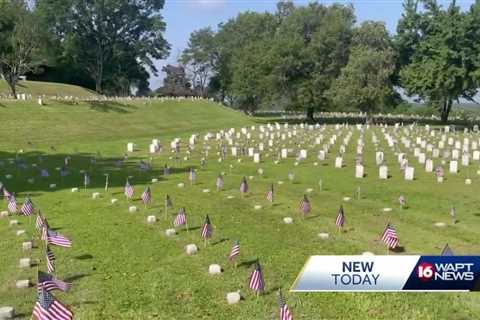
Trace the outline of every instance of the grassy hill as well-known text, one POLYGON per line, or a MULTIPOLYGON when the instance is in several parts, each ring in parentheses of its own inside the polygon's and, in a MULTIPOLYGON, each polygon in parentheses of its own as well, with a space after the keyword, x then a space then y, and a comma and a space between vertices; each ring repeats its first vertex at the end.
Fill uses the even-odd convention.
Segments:
MULTIPOLYGON (((277 289, 282 288, 296 319, 475 319, 480 312, 480 297, 474 294, 442 293, 337 293, 295 294, 288 291, 308 257, 315 254, 360 254, 365 251, 385 255, 385 246, 378 240, 388 219, 395 224, 404 251, 396 254, 438 254, 447 241, 457 254, 472 254, 480 252, 478 240, 479 213, 477 163, 463 169, 456 175, 446 175, 446 181, 441 185, 412 158, 416 179, 410 182, 404 180, 395 156, 383 138, 378 147, 385 150, 391 176, 386 182, 378 180, 372 134, 382 137, 382 128, 372 127, 365 132, 365 179, 354 179, 355 145, 361 134, 353 126, 351 142, 344 156, 345 167, 337 170, 332 166, 341 143, 332 147, 326 161, 315 167, 317 148, 312 133, 299 130, 295 141, 279 143, 293 148, 302 143, 309 151, 309 158, 296 166, 294 156, 275 164, 278 150, 266 151, 261 164, 256 166, 249 157, 241 157, 241 163, 229 155, 225 161, 219 161, 218 141, 213 140, 204 146, 203 135, 187 158, 185 141, 193 133, 214 132, 218 129, 256 125, 261 121, 212 103, 187 101, 61 104, 49 102, 44 106, 23 102, 3 103, 0 108, 2 138, 0 142, 0 179, 10 191, 15 192, 19 204, 27 194, 47 218, 51 227, 72 240, 72 249, 52 247, 56 257, 56 277, 74 283, 70 292, 55 294, 60 300, 71 307, 78 319, 203 319, 207 320, 240 319, 278 319, 277 289), (266 294, 257 299, 248 287, 248 278, 256 258, 262 264, 266 285, 266 294), (186 207, 189 231, 180 228, 174 237, 167 238, 165 234, 180 207, 186 207), (312 214, 304 220, 298 217, 298 203, 308 188, 314 190, 308 194, 312 205, 312 214), (202 223, 208 213, 215 229, 210 244, 204 248, 200 235, 202 223), (240 239, 241 249, 238 269, 226 260, 234 239, 240 239), (347 227, 340 234, 335 227, 336 212, 342 203, 345 209, 347 227), (183 140, 180 160, 176 161, 168 146, 170 139, 180 136, 183 140), (225 300, 226 292, 240 290, 244 299, 237 305, 229 306, 225 300), (119 168, 115 163, 125 155, 127 142, 136 142, 138 149, 119 168), (152 187, 152 204, 145 209, 138 198, 147 185, 152 187), (165 149, 158 155, 148 154, 148 145, 152 138, 159 138, 165 149), (136 189, 134 199, 127 201, 122 193, 127 176, 136 189), (250 193, 243 198, 239 193, 239 184, 243 176, 249 177, 250 193), (225 187, 220 193, 215 190, 215 180, 220 172, 225 172, 225 187), (198 255, 186 256, 183 248, 192 242, 200 247, 198 255), (208 275, 208 266, 219 263, 225 271, 219 276, 208 275), (191 186, 185 178, 191 167, 198 169, 197 181, 191 186), (265 201, 265 193, 273 182, 275 186, 275 204, 265 201), (57 169, 63 166, 66 157, 70 157, 69 175, 61 178, 57 169), (452 204, 456 206, 459 222, 452 225, 448 212, 452 204), (163 201, 167 193, 172 198, 174 207, 165 214, 163 201), (409 207, 400 211, 397 199, 401 193, 405 195, 409 207), (145 172, 138 170, 140 160, 152 163, 152 170, 145 172), (82 169, 89 172, 92 181, 84 191, 82 169), (148 215, 155 215, 159 221, 151 226, 145 223, 148 215), (288 225, 281 222, 284 216, 294 217, 294 224, 288 225), (162 169, 166 163, 171 167, 171 174, 164 177, 162 169), (13 160, 20 149, 19 162, 27 167, 13 165, 13 160), (39 176, 40 168, 49 170, 50 176, 45 178, 39 176), (317 236, 321 232, 330 233, 330 239, 322 240, 317 236), (109 191, 104 190, 105 174, 109 174, 109 191), (295 172, 295 181, 289 182, 287 176, 290 171, 295 172), (433 226, 438 221, 447 223, 443 229, 433 226), (137 213, 128 213, 131 205, 139 207, 137 213), (360 200, 353 196, 359 186, 361 190, 360 200), (467 176, 473 180, 473 186, 465 186, 467 176), (100 199, 91 199, 94 192, 100 192, 100 199), (206 156, 206 166, 202 168, 199 161, 206 156), (391 213, 382 212, 385 207, 394 208, 391 213), (260 166, 264 171, 262 176, 256 172, 260 166), (73 187, 79 187, 79 192, 71 193, 73 187), (152 178, 159 179, 158 183, 151 183, 152 178), (208 156, 202 153, 209 146, 208 156)), ((36 237, 33 219, 19 216, 0 219, 0 304, 14 306, 22 319, 29 319, 36 296, 36 288, 15 289, 15 281, 21 279, 36 281, 36 268, 18 269, 19 258, 28 257, 40 260, 39 269, 44 270, 43 244, 37 240, 33 252, 22 252, 22 241, 36 237), (17 219, 21 225, 10 227, 9 220, 17 219), (25 229, 27 234, 16 236, 18 229, 25 229)), ((323 133, 327 138, 336 132, 330 125, 323 133)), ((0 210, 5 210, 6 204, 2 199, 0 210)))
MULTIPOLYGON (((19 94, 23 93, 30 94, 34 97, 39 96, 72 96, 80 98, 86 98, 98 95, 97 93, 79 86, 66 84, 49 82, 31 81, 20 81, 17 86, 17 93, 19 94)), ((10 95, 10 89, 7 84, 5 80, 0 79, 0 95, 10 95)))

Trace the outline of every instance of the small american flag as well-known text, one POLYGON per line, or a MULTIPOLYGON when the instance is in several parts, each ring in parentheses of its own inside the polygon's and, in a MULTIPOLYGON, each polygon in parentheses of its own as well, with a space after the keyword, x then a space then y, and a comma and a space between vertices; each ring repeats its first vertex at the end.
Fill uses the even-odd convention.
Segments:
POLYGON ((220 173, 217 177, 216 181, 216 185, 217 191, 219 191, 223 189, 224 184, 224 180, 221 174, 220 173))
POLYGON ((143 202, 145 205, 150 203, 151 201, 151 190, 149 186, 147 186, 141 197, 143 202))
POLYGON ((242 181, 240 185, 240 192, 243 194, 248 192, 248 186, 247 182, 246 177, 243 177, 242 181))
POLYGON ((213 232, 210 220, 208 214, 205 219, 205 220, 204 224, 202 228, 201 237, 206 240, 206 239, 210 238, 213 232))
POLYGON ((38 282, 37 287, 39 291, 44 290, 48 292, 55 290, 59 290, 64 292, 69 290, 68 289, 70 288, 71 284, 65 282, 57 279, 52 275, 41 271, 38 271, 38 282))
POLYGON ((174 226, 178 226, 186 224, 186 215, 185 208, 181 208, 178 213, 174 221, 174 226))
POLYGON ((7 206, 10 213, 17 213, 17 207, 16 200, 13 194, 8 198, 8 202, 7 206))
POLYGON ((278 296, 278 301, 280 310, 279 311, 279 319, 282 320, 293 320, 293 316, 288 307, 282 295, 281 291, 279 291, 278 296))
POLYGON ((271 202, 272 203, 273 203, 274 195, 274 188, 272 183, 270 187, 270 188, 267 193, 266 196, 267 201, 271 202))
POLYGON ((33 317, 38 320, 69 320, 73 319, 73 313, 64 305, 57 300, 55 298, 52 294, 45 290, 39 290, 38 299, 34 307, 33 312, 33 317))
POLYGON ((435 173, 437 177, 442 177, 444 176, 444 172, 443 168, 439 166, 439 168, 438 166, 435 170, 435 173))
POLYGON ((389 223, 388 223, 384 231, 382 236, 382 240, 387 246, 387 247, 392 249, 396 248, 399 242, 397 234, 395 229, 394 226, 389 223))
POLYGON ((46 226, 48 227, 48 222, 47 224, 46 218, 44 218, 40 211, 38 211, 36 219, 36 229, 38 230, 42 230, 43 227, 46 226))
POLYGON ((338 212, 336 219, 336 224, 337 228, 342 228, 344 226, 345 218, 343 206, 341 206, 338 212))
POLYGON ((53 273, 55 270, 55 256, 54 254, 50 249, 48 245, 46 247, 46 259, 47 269, 49 273, 53 273))
POLYGON ((311 206, 309 201, 306 195, 304 195, 304 196, 300 203, 300 210, 303 216, 306 216, 311 210, 311 206))
POLYGON ((402 208, 404 208, 406 205, 406 200, 404 195, 400 195, 399 199, 398 200, 401 207, 402 208))
POLYGON ((59 246, 64 247, 71 247, 71 241, 62 235, 54 231, 49 229, 48 227, 44 227, 44 230, 46 230, 46 241, 50 244, 59 246))
POLYGON ((34 208, 33 203, 30 198, 27 197, 24 202, 21 208, 21 212, 26 216, 29 216, 33 214, 34 208))
POLYGON ((134 189, 132 185, 131 186, 129 182, 127 178, 126 184, 124 188, 124 193, 128 200, 132 198, 134 193, 134 189))
POLYGON ((253 290, 258 293, 263 292, 264 290, 264 281, 262 271, 259 263, 257 262, 256 261, 254 269, 251 274, 249 284, 249 288, 253 290))
POLYGON ((229 258, 230 261, 234 261, 239 254, 240 252, 240 245, 238 240, 234 241, 234 242, 230 251, 229 258))
POLYGON ((12 196, 12 192, 11 194, 4 186, 3 189, 3 195, 6 201, 8 201, 8 199, 12 196))
POLYGON ((446 244, 441 253, 441 256, 453 256, 454 254, 452 250, 449 246, 450 245, 446 244))
POLYGON ((171 208, 173 207, 173 203, 169 195, 167 194, 165 197, 165 202, 164 204, 166 208, 171 208))

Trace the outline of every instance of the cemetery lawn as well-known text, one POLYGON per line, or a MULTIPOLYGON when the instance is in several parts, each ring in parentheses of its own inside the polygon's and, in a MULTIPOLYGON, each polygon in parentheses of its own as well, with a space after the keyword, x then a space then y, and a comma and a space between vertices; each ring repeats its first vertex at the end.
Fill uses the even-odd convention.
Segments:
MULTIPOLYGON (((480 206, 478 202, 478 162, 454 176, 447 173, 444 184, 437 184, 434 174, 428 174, 414 161, 416 181, 404 181, 394 155, 381 138, 391 177, 386 181, 379 181, 371 135, 373 130, 382 138, 379 128, 367 130, 364 163, 367 176, 363 179, 354 179, 355 145, 360 133, 352 127, 353 136, 344 158, 345 168, 335 170, 333 166, 339 143, 329 152, 326 161, 316 166, 316 149, 309 150, 308 159, 295 166, 292 157, 275 165, 271 155, 256 166, 247 156, 240 164, 229 156, 227 161, 219 163, 214 141, 205 169, 200 168, 201 149, 203 134, 225 128, 259 125, 264 122, 208 102, 95 102, 76 105, 48 101, 43 108, 30 102, 0 103, 1 134, 0 159, 6 163, 0 167, 0 179, 21 203, 27 194, 48 220, 51 227, 72 240, 73 248, 52 247, 56 257, 57 277, 74 283, 70 292, 55 294, 61 301, 70 306, 78 319, 278 319, 276 292, 281 288, 296 319, 476 319, 480 313, 480 295, 473 293, 289 293, 290 288, 309 255, 352 255, 367 251, 385 255, 385 247, 378 240, 388 220, 395 224, 404 252, 391 254, 439 254, 446 242, 456 254, 479 254, 480 206), (169 142, 176 137, 182 137, 182 156, 189 136, 194 133, 201 134, 192 158, 177 165, 170 158, 169 142), (266 285, 266 294, 257 299, 247 287, 252 265, 257 258, 261 261, 266 285), (176 236, 168 239, 165 234, 180 206, 186 208, 190 231, 180 230, 176 236), (138 160, 149 160, 148 145, 153 138, 159 138, 164 149, 162 153, 153 157, 153 170, 144 174, 137 170, 138 160), (37 170, 18 171, 9 162, 20 149, 27 164, 36 163, 50 172, 50 178, 40 178, 37 170), (311 216, 302 221, 298 216, 299 201, 307 188, 314 188, 309 195, 312 206, 311 216), (207 213, 215 229, 209 245, 204 249, 199 230, 207 213), (238 268, 234 269, 226 260, 234 239, 240 239, 241 251, 238 268), (139 146, 121 169, 114 166, 114 160, 122 157, 129 141, 139 146), (346 232, 336 233, 335 218, 340 204, 345 208, 346 232), (151 186, 153 203, 146 210, 138 199, 147 184, 151 186), (127 175, 135 188, 135 199, 129 204, 122 194, 127 175), (62 166, 66 155, 71 157, 71 174, 61 180, 55 168, 62 166), (244 299, 238 304, 230 306, 226 303, 225 294, 239 289, 244 299), (243 199, 238 190, 242 176, 251 176, 249 194, 243 199), (197 182, 191 187, 186 180, 186 172, 191 166, 198 169, 197 182), (163 199, 168 192, 175 206, 164 220, 163 199), (275 202, 272 206, 264 199, 270 183, 275 183, 275 202), (215 177, 225 171, 225 189, 219 193, 215 189, 215 177), (225 271, 219 276, 209 276, 208 265, 219 263, 225 271), (200 249, 197 255, 186 256, 184 246, 194 242, 200 249), (82 169, 91 172, 91 186, 84 192, 82 169), (448 213, 452 204, 456 207, 459 222, 453 226, 448 213), (408 208, 400 211, 397 198, 405 194, 408 208), (162 168, 166 162, 172 167, 171 176, 163 177, 162 168), (110 174, 110 188, 107 193, 103 188, 105 172, 110 174), (158 222, 147 226, 147 215, 157 215, 158 222), (292 216, 295 222, 290 225, 282 224, 282 218, 292 216), (138 213, 128 213, 128 207, 133 204, 139 208, 138 213), (320 232, 330 233, 328 241, 317 237, 320 232), (287 176, 289 171, 295 172, 295 181, 289 182, 287 176), (434 227, 435 222, 446 222, 446 228, 434 227), (92 192, 101 192, 100 199, 92 199, 92 192), (470 186, 463 184, 467 176, 474 182, 470 186), (361 190, 360 200, 354 197, 358 186, 361 190), (259 167, 264 169, 263 177, 256 174, 259 167), (92 166, 90 159, 97 156, 97 164, 92 166), (160 179, 158 183, 150 184, 151 177, 160 179), (394 209, 389 213, 382 212, 386 206, 394 209), (79 187, 79 193, 71 193, 72 187, 79 187), (34 183, 26 183, 29 177, 35 177, 34 183), (323 180, 323 190, 319 190, 319 179, 323 180), (179 182, 186 183, 184 188, 176 187, 179 182), (262 205, 262 210, 254 210, 254 205, 262 205), (116 205, 109 202, 112 198, 118 198, 116 205), (54 182, 57 188, 48 188, 54 182)), ((43 258, 39 247, 30 253, 21 251, 22 243, 34 235, 34 219, 9 217, 0 219, 0 306, 14 306, 21 319, 30 317, 36 297, 36 288, 15 289, 15 280, 30 279, 36 284, 36 268, 19 269, 18 262, 21 257, 43 258), (19 227, 9 227, 10 219, 19 219, 19 227), (25 229, 28 236, 16 236, 17 229, 25 229)), ((46 270, 43 259, 38 268, 46 270)), ((335 127, 329 126, 327 131, 332 133, 335 127)), ((7 207, 2 200, 1 211, 7 207)))
MULTIPOLYGON (((19 81, 17 85, 17 94, 23 94, 21 93, 31 94, 33 98, 44 95, 49 96, 71 96, 79 98, 88 98, 98 96, 96 92, 79 86, 67 84, 50 82, 36 81, 30 81, 19 81)), ((6 81, 0 78, 0 95, 10 95, 10 89, 6 81)))

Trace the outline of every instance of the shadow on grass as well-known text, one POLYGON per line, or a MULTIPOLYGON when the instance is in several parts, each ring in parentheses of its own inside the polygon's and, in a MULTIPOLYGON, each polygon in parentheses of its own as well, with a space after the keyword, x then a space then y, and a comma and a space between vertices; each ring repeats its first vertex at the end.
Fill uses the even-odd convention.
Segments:
POLYGON ((68 277, 62 280, 66 281, 64 282, 69 282, 69 283, 73 282, 77 280, 79 280, 85 277, 90 276, 90 274, 85 274, 81 273, 83 274, 76 274, 68 277))
MULTIPOLYGON (((163 168, 155 163, 149 170, 140 170, 140 162, 148 163, 145 159, 139 156, 133 155, 123 160, 123 156, 115 157, 103 157, 99 154, 91 153, 49 153, 37 151, 29 151, 20 153, 0 151, 0 171, 2 175, 0 180, 8 191, 12 192, 16 195, 18 200, 26 196, 34 198, 45 192, 51 192, 66 189, 78 188, 80 192, 84 192, 84 173, 88 173, 89 181, 87 192, 92 192, 92 189, 104 189, 107 174, 109 178, 109 188, 124 187, 128 176, 133 177, 128 180, 135 189, 136 199, 145 187, 134 187, 138 185, 150 185, 153 177, 160 182, 164 179, 163 168), (42 170, 48 171, 48 176, 41 176, 42 170), (64 163, 68 157, 68 166, 64 163), (8 178, 4 176, 12 175, 8 178)), ((196 170, 196 166, 184 166, 180 163, 180 166, 170 166, 170 175, 180 174, 185 175, 192 167, 196 170)), ((112 194, 123 194, 122 190, 112 194)))
POLYGON ((88 104, 90 108, 90 109, 101 112, 113 112, 126 114, 127 113, 131 113, 133 109, 134 110, 139 108, 137 106, 110 101, 89 101, 88 104))
POLYGON ((253 258, 255 259, 249 259, 251 260, 244 261, 238 264, 238 267, 244 267, 249 268, 253 265, 258 262, 258 258, 253 258))
POLYGON ((84 260, 93 259, 93 256, 90 254, 82 254, 84 255, 80 255, 73 258, 80 260, 84 260))
POLYGON ((213 246, 216 245, 220 244, 229 240, 229 238, 223 238, 219 240, 212 243, 213 246))

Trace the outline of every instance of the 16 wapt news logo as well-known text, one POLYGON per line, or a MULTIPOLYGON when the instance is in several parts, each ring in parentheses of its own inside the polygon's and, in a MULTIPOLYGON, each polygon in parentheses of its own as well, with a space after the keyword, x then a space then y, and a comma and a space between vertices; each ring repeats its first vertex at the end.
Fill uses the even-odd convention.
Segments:
POLYGON ((422 262, 417 268, 417 275, 421 281, 426 282, 431 280, 454 281, 462 280, 469 281, 473 281, 475 277, 473 270, 473 263, 440 263, 434 264, 426 262, 422 262))

